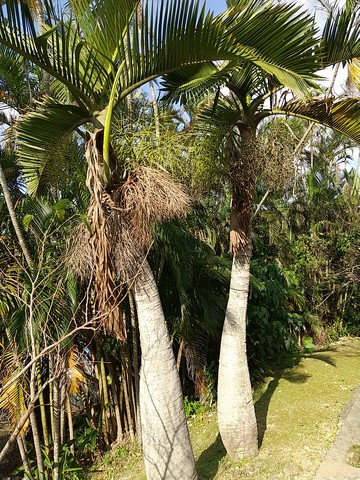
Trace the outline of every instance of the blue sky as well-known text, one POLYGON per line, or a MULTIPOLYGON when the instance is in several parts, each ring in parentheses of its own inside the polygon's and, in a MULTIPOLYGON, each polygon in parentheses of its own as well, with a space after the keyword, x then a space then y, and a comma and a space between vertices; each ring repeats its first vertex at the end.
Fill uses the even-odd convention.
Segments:
POLYGON ((224 0, 206 0, 206 3, 209 10, 213 10, 215 14, 216 14, 220 13, 224 11, 226 7, 226 1, 224 0))

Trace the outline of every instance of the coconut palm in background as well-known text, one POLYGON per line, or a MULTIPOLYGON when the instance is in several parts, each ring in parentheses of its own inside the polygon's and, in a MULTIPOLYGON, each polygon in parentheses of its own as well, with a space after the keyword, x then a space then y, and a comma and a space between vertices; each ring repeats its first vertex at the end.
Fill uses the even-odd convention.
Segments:
MULTIPOLYGON (((218 417, 221 436, 228 453, 235 459, 256 455, 258 450, 257 427, 246 355, 246 318, 248 298, 253 208, 256 182, 259 177, 269 183, 281 183, 286 156, 281 153, 281 139, 277 138, 278 147, 270 142, 265 153, 257 138, 258 127, 264 119, 274 115, 294 115, 338 130, 358 142, 360 138, 360 132, 358 120, 360 103, 358 98, 335 98, 330 90, 325 97, 319 97, 320 87, 307 98, 300 99, 295 93, 284 88, 288 85, 258 66, 243 63, 238 64, 238 70, 225 77, 215 63, 192 67, 167 75, 163 85, 168 92, 167 98, 192 102, 200 95, 210 89, 218 92, 212 102, 208 98, 201 104, 198 114, 201 131, 207 123, 208 130, 219 129, 224 132, 224 141, 226 146, 229 181, 232 186, 232 201, 230 225, 230 250, 233 256, 230 291, 221 344, 218 386, 218 417), (276 152, 277 164, 272 164, 271 148, 276 152), (229 89, 227 95, 219 88, 223 85, 229 89)), ((316 57, 319 69, 341 62, 350 62, 359 55, 359 37, 358 8, 355 2, 349 2, 341 9, 331 10, 323 31, 316 57)), ((302 69, 301 57, 290 53, 292 49, 302 45, 294 22, 294 31, 280 50, 289 55, 292 68, 301 73, 302 69)), ((251 3, 236 0, 227 2, 229 6, 239 10, 239 25, 252 8, 251 3)), ((295 12, 287 7, 277 7, 287 13, 279 24, 272 22, 272 38, 276 38, 278 30, 283 28, 295 12)), ((262 15, 266 15, 269 3, 259 2, 262 15)))

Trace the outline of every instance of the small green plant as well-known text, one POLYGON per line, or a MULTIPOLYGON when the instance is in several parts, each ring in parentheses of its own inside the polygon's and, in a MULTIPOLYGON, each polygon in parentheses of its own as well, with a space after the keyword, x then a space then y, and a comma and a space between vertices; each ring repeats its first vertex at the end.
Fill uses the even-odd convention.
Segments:
POLYGON ((344 323, 342 319, 336 318, 333 323, 333 324, 329 330, 328 334, 330 339, 333 341, 337 341, 340 337, 348 336, 349 334, 348 327, 346 323, 344 323))
MULTIPOLYGON (((63 480, 81 480, 79 474, 83 469, 77 465, 75 460, 70 450, 70 446, 72 442, 70 442, 62 446, 59 458, 59 478, 63 480)), ((31 475, 28 475, 25 471, 23 465, 15 470, 14 474, 25 472, 24 473, 24 478, 30 480, 36 480, 41 478, 44 480, 50 480, 53 478, 54 464, 49 455, 43 450, 44 465, 45 467, 44 475, 40 475, 39 471, 34 460, 31 461, 31 475)))
POLYGON ((302 341, 303 347, 305 353, 312 353, 315 349, 316 348, 314 344, 313 345, 313 341, 312 337, 305 336, 307 337, 303 337, 302 341))
POLYGON ((89 424, 84 427, 84 429, 80 431, 79 430, 76 436, 75 445, 77 454, 85 453, 93 453, 96 448, 98 437, 98 433, 97 429, 93 428, 89 424))
POLYGON ((186 417, 189 417, 194 416, 198 414, 202 414, 206 411, 207 407, 204 405, 200 404, 200 402, 195 400, 191 400, 186 395, 184 398, 184 407, 186 415, 186 417))

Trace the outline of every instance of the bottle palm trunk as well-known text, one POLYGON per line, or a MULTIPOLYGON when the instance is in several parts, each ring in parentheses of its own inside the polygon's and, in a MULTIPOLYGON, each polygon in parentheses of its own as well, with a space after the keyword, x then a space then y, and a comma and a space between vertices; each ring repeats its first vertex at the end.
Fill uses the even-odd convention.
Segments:
POLYGON ((245 134, 243 140, 243 150, 241 154, 235 149, 231 150, 233 165, 233 193, 231 218, 230 249, 233 254, 233 260, 229 296, 222 335, 220 353, 218 383, 218 419, 221 438, 228 453, 234 460, 255 456, 258 452, 258 433, 247 359, 246 340, 246 329, 248 297, 250 274, 252 208, 255 189, 255 176, 249 161, 253 145, 251 135, 245 134))
POLYGON ((258 451, 258 433, 249 374, 246 349, 246 316, 248 299, 250 256, 251 249, 249 245, 248 248, 234 255, 231 276, 231 280, 229 296, 222 336, 219 366, 218 389, 218 418, 220 434, 225 447, 229 455, 236 460, 257 455, 258 451))
POLYGON ((193 480, 197 478, 194 459, 185 415, 180 381, 172 348, 159 297, 157 286, 149 266, 145 263, 135 282, 134 293, 138 316, 141 347, 140 402, 140 413, 142 440, 144 454, 146 474, 149 480, 193 480))

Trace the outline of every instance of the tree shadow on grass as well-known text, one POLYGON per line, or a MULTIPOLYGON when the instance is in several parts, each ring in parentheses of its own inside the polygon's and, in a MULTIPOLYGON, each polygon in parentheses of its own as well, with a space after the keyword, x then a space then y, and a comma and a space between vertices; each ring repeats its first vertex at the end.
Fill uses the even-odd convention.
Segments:
MULTIPOLYGON (((255 402, 255 410, 258 426, 258 437, 259 447, 261 447, 265 433, 267 429, 267 419, 269 407, 271 399, 279 384, 280 379, 282 378, 293 383, 305 383, 311 375, 295 371, 291 369, 287 368, 280 370, 274 375, 272 380, 270 381, 266 390, 259 399, 255 402)), ((331 366, 336 367, 336 361, 329 355, 324 352, 314 352, 314 353, 302 355, 303 359, 307 357, 324 362, 331 366)), ((296 361, 297 363, 300 359, 300 356, 296 361)), ((294 364, 290 368, 296 365, 294 360, 294 364)))
POLYGON ((279 384, 280 379, 283 378, 293 383, 305 383, 310 376, 308 374, 291 371, 287 371, 283 372, 278 372, 271 381, 270 381, 266 390, 259 399, 255 402, 255 412, 257 420, 258 428, 258 444, 260 449, 263 441, 264 435, 267 429, 267 420, 269 407, 271 399, 279 384))
POLYGON ((316 352, 309 355, 305 355, 309 358, 322 361, 334 367, 336 367, 336 361, 334 358, 327 354, 323 352, 316 352))
POLYGON ((215 476, 218 470, 222 458, 226 455, 226 451, 224 447, 221 439, 220 434, 218 434, 216 440, 201 454, 196 462, 196 468, 199 476, 199 480, 212 480, 215 476))

